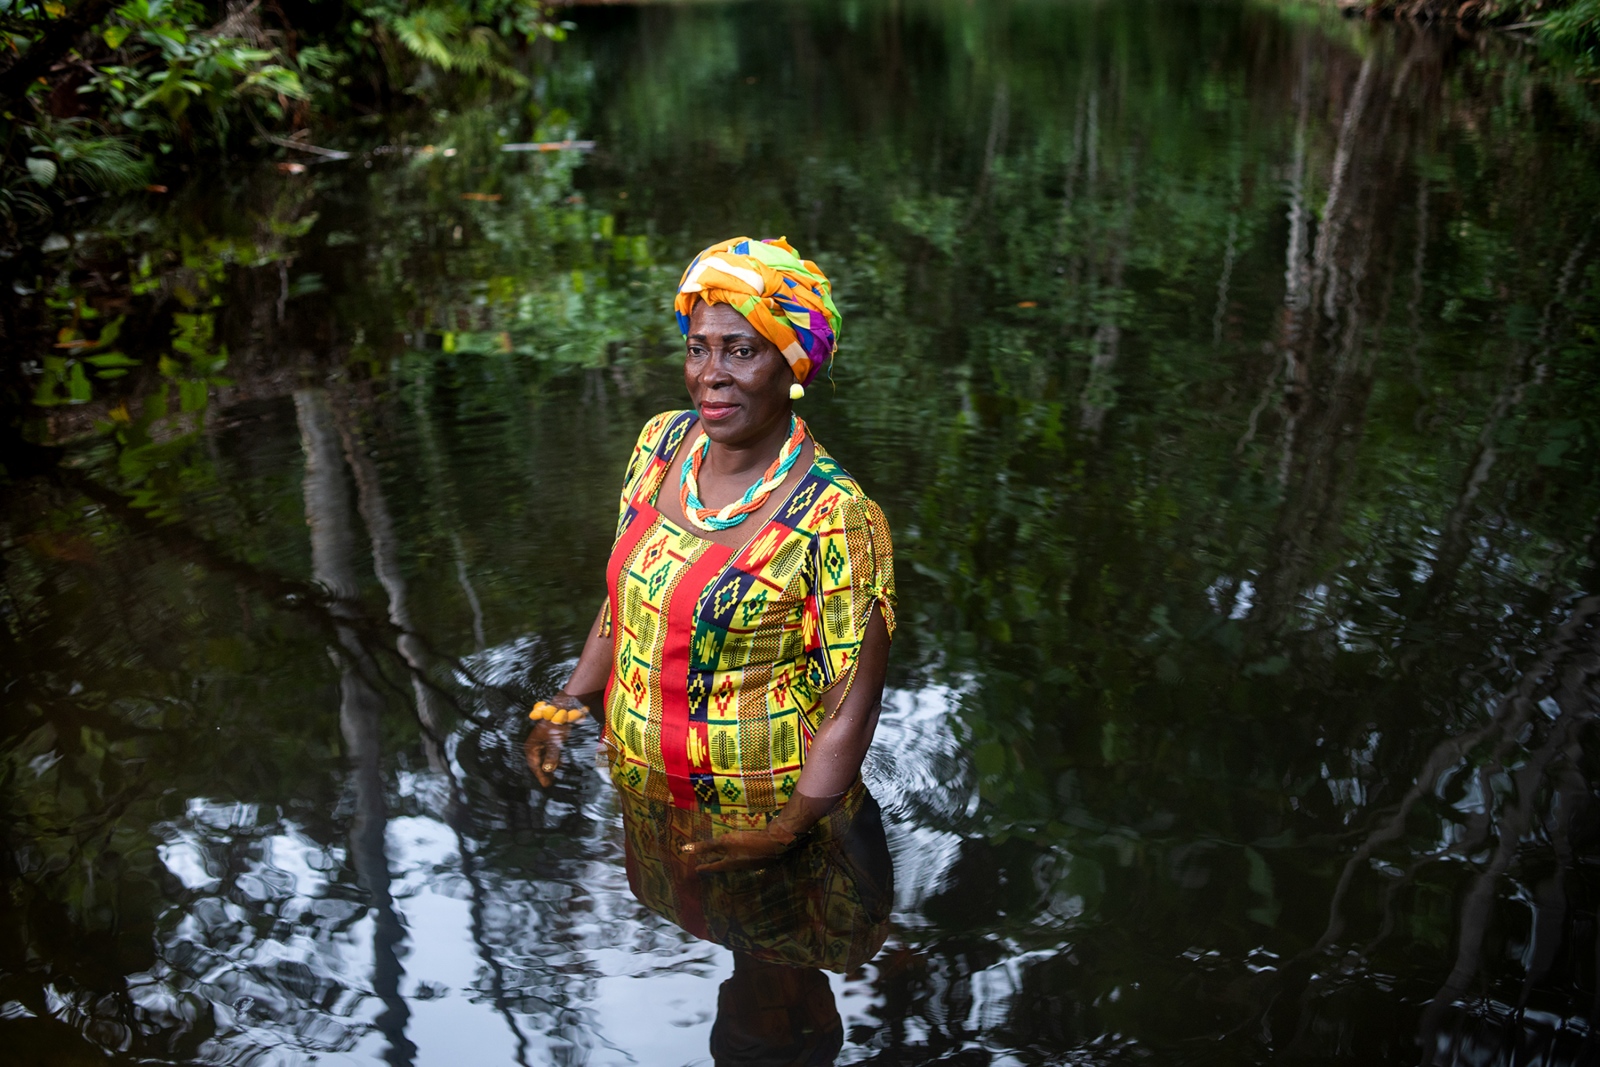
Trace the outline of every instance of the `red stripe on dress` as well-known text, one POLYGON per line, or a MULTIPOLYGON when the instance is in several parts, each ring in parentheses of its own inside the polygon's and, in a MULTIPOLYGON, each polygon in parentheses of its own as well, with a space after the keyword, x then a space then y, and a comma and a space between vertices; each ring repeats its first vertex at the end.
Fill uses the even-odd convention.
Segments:
POLYGON ((666 630, 659 664, 663 710, 661 726, 662 758, 674 807, 691 808, 697 806, 690 774, 691 770, 709 771, 709 753, 703 767, 691 767, 687 747, 690 733, 688 687, 692 643, 696 626, 696 612, 701 592, 723 572, 734 550, 708 541, 699 558, 674 586, 662 608, 660 619, 666 630))

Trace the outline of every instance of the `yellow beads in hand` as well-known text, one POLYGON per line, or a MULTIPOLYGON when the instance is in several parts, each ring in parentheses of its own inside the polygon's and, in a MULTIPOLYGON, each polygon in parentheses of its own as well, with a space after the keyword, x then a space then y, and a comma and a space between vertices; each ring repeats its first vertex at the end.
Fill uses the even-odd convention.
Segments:
POLYGON ((587 709, 583 707, 572 709, 560 708, 546 701, 541 700, 535 703, 529 714, 529 718, 535 720, 547 720, 556 725, 563 725, 578 722, 587 716, 587 709))

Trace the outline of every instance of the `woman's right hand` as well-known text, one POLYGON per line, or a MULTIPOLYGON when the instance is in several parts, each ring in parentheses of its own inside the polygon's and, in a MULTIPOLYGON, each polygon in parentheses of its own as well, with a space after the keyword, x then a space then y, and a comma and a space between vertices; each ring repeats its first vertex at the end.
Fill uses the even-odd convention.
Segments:
POLYGON ((582 700, 564 691, 559 691, 548 700, 537 701, 529 713, 530 720, 546 720, 556 725, 563 725, 578 722, 587 716, 589 710, 582 700))
POLYGON ((533 726, 525 741, 525 753, 529 767, 542 788, 549 788, 559 765, 561 751, 573 723, 581 721, 589 715, 589 700, 597 707, 603 704, 603 690, 609 677, 611 640, 602 634, 609 605, 603 602, 596 614, 577 665, 567 683, 547 700, 537 701, 529 713, 533 726), (574 691, 585 694, 587 699, 572 695, 574 691))
POLYGON ((563 691, 554 695, 549 701, 537 701, 528 716, 536 721, 525 741, 525 755, 529 767, 541 787, 548 788, 553 784, 555 773, 559 766, 561 754, 572 724, 588 716, 587 706, 580 700, 563 691))
POLYGON ((744 870, 761 870, 787 852, 796 843, 796 836, 770 827, 766 830, 733 832, 706 841, 686 843, 680 847, 680 853, 687 858, 697 873, 744 870))

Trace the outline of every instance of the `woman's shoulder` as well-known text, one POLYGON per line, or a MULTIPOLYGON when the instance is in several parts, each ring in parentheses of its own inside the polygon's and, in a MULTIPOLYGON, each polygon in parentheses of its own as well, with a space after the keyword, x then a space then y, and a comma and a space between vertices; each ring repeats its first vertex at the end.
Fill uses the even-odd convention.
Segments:
POLYGON ((835 459, 819 443, 815 446, 811 473, 818 481, 841 494, 846 501, 870 504, 870 499, 858 481, 835 459))
MULTIPOLYGON (((893 544, 888 522, 882 510, 857 481, 830 455, 818 445, 810 474, 821 491, 815 494, 802 525, 816 540, 824 562, 835 560, 831 565, 841 569, 847 561, 850 569, 869 589, 878 591, 893 601, 893 544)), ((836 571, 832 577, 837 581, 843 571, 836 571)))
POLYGON ((654 451, 665 439, 675 434, 681 437, 693 420, 695 414, 692 410, 678 409, 662 412, 652 417, 645 423, 638 436, 635 447, 636 451, 654 451))
POLYGON ((693 411, 673 410, 657 414, 647 421, 641 430, 630 454, 623 481, 622 499, 624 511, 640 479, 652 468, 652 464, 675 449, 692 421, 693 411))
POLYGON ((870 526, 887 529, 887 523, 879 506, 872 500, 859 482, 821 446, 817 444, 808 480, 810 486, 802 485, 796 496, 806 498, 807 511, 800 525, 816 533, 835 532, 870 526))

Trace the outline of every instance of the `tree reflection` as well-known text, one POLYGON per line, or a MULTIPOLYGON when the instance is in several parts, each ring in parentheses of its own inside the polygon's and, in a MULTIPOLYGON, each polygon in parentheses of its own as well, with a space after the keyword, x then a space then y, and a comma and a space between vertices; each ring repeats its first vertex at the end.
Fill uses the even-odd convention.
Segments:
MULTIPOLYGON (((355 810, 351 854, 355 870, 375 912, 373 990, 384 1006, 374 1022, 389 1044, 384 1060, 395 1065, 412 1063, 417 1050, 405 1033, 410 1012, 399 986, 404 973, 398 954, 406 936, 390 893, 385 784, 380 765, 379 725, 385 704, 377 689, 378 668, 357 633, 349 626, 337 626, 338 646, 329 650, 340 667, 339 723, 354 769, 355 810)), ((336 618, 346 615, 359 594, 355 565, 354 515, 350 508, 338 433, 326 390, 306 389, 295 392, 295 406, 307 463, 303 485, 307 523, 311 531, 312 576, 333 594, 332 611, 336 618)))

